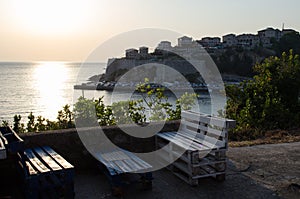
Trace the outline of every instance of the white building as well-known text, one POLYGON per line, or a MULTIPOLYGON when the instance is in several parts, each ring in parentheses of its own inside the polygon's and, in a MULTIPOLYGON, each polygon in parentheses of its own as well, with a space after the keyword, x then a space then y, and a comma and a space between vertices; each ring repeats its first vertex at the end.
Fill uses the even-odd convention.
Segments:
POLYGON ((192 45, 193 43, 192 37, 183 36, 183 37, 178 38, 178 47, 187 47, 192 45))
POLYGON ((270 28, 271 27, 258 31, 258 35, 260 39, 260 41, 263 47, 271 47, 272 45, 272 44, 271 40, 274 39, 277 41, 279 41, 282 36, 282 32, 278 29, 270 28))
POLYGON ((224 48, 225 47, 229 47, 236 46, 237 44, 237 39, 235 34, 226 34, 228 35, 224 35, 222 38, 224 48))
POLYGON ((259 46, 260 40, 258 36, 259 35, 249 34, 241 34, 243 35, 239 35, 236 37, 237 41, 237 45, 244 48, 252 49, 256 47, 257 46, 259 46))
POLYGON ((205 37, 203 38, 197 42, 199 43, 204 47, 208 47, 208 48, 212 47, 216 47, 220 45, 221 41, 222 40, 218 37, 205 37))
POLYGON ((172 49, 171 42, 167 41, 161 41, 158 45, 158 47, 157 48, 161 50, 171 51, 170 50, 172 49))

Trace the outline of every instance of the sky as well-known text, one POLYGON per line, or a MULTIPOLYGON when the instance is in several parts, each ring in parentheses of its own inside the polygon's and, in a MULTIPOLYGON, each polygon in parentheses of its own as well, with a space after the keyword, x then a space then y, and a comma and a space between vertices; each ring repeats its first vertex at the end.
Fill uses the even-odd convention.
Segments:
MULTIPOLYGON (((283 23, 285 27, 300 30, 299 14, 300 0, 253 0, 249 1, 241 0, 120 0, 0 0, 0 61, 70 61, 81 62, 85 60, 94 49, 111 38, 122 33, 138 29, 149 28, 167 29, 198 39, 207 36, 220 36, 230 33, 255 33, 259 30, 268 27, 281 28, 283 23)), ((112 52, 111 56, 118 56, 112 52)))

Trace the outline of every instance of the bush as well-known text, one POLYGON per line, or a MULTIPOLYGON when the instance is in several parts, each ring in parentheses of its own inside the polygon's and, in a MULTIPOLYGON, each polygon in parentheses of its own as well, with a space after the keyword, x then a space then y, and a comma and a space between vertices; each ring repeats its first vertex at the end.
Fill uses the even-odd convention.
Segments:
POLYGON ((265 59, 263 63, 254 66, 254 71, 257 75, 254 76, 253 80, 246 81, 237 86, 230 86, 226 87, 226 91, 228 98, 226 111, 227 117, 237 120, 237 126, 234 135, 231 139, 239 139, 237 132, 253 131, 255 128, 255 136, 247 136, 250 138, 256 138, 264 134, 256 132, 275 129, 286 129, 295 127, 299 127, 300 109, 299 97, 300 85, 300 63, 299 56, 293 54, 292 50, 288 53, 283 53, 281 57, 272 57, 265 59))

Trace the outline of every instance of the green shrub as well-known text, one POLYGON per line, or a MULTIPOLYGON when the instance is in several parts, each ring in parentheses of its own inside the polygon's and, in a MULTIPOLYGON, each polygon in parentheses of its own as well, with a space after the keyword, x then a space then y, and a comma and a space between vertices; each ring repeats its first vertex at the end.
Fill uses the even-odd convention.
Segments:
MULTIPOLYGON (((300 63, 299 56, 290 51, 289 54, 283 53, 281 57, 272 57, 265 59, 263 63, 254 66, 254 71, 258 74, 254 76, 253 80, 246 81, 237 86, 230 86, 226 87, 226 91, 228 99, 226 111, 227 117, 237 120, 237 126, 234 135, 231 139, 237 139, 244 136, 239 136, 236 132, 256 131, 254 132, 276 129, 286 129, 295 127, 299 127, 300 105, 299 101, 300 81, 300 63)), ((255 132, 255 136, 248 135, 248 138, 255 138, 264 134, 255 132)))

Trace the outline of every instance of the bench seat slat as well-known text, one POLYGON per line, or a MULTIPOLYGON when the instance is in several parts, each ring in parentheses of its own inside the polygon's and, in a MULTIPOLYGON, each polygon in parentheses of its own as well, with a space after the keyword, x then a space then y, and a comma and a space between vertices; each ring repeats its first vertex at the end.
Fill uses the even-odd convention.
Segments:
POLYGON ((96 154, 96 158, 105 165, 108 169, 111 175, 115 175, 125 173, 142 171, 152 167, 152 166, 147 163, 133 154, 124 150, 114 150, 116 151, 105 152, 96 154))
POLYGON ((120 160, 129 159, 129 157, 122 151, 114 151, 107 153, 103 153, 102 156, 106 161, 113 161, 120 160))
POLYGON ((60 167, 61 166, 57 164, 55 160, 44 151, 40 148, 34 148, 34 150, 39 157, 45 162, 47 163, 47 164, 53 171, 57 171, 63 169, 60 167))
POLYGON ((157 135, 157 136, 169 141, 175 144, 184 149, 188 149, 190 147, 185 143, 183 143, 175 139, 175 134, 173 137, 171 134, 167 133, 160 133, 158 134, 157 135))
POLYGON ((26 166, 28 169, 29 175, 34 175, 38 174, 38 173, 28 161, 25 161, 26 166))
POLYGON ((188 127, 190 127, 201 130, 214 135, 216 136, 225 137, 226 133, 226 131, 222 130, 220 130, 213 128, 205 126, 201 124, 199 124, 189 121, 183 119, 181 122, 184 126, 183 128, 186 129, 188 127))
POLYGON ((122 173, 119 167, 118 167, 114 164, 112 163, 114 162, 105 161, 107 160, 103 159, 102 155, 100 153, 96 153, 95 155, 98 160, 100 160, 101 163, 104 164, 104 165, 108 170, 111 175, 118 175, 116 174, 122 173))
POLYGON ((127 151, 124 151, 124 153, 125 153, 133 160, 139 165, 142 166, 144 170, 151 168, 153 167, 148 163, 138 157, 132 153, 127 151))
POLYGON ((121 167, 121 169, 123 172, 124 173, 132 172, 134 170, 126 164, 121 160, 117 160, 113 162, 116 164, 120 169, 121 167))
POLYGON ((48 146, 44 146, 46 147, 42 147, 52 158, 53 159, 61 166, 63 167, 61 168, 68 169, 72 169, 75 167, 67 161, 60 155, 53 150, 53 149, 48 146))
POLYGON ((190 111, 182 111, 181 115, 183 119, 184 118, 187 118, 202 122, 202 123, 206 123, 208 124, 217 126, 221 128, 231 128, 235 127, 236 123, 236 121, 234 120, 221 118, 217 117, 213 117, 209 115, 201 114, 190 111))
POLYGON ((131 159, 125 159, 127 160, 123 160, 127 165, 131 165, 130 166, 133 170, 134 171, 139 171, 145 169, 137 163, 131 159))
POLYGON ((204 135, 200 133, 196 133, 188 129, 184 130, 186 131, 181 131, 178 133, 182 134, 182 135, 194 140, 194 142, 196 142, 205 146, 211 149, 216 149, 224 147, 222 146, 223 142, 214 138, 213 138, 209 136, 204 135))
POLYGON ((196 143, 191 139, 188 137, 182 136, 184 135, 178 134, 176 136, 176 132, 170 132, 166 133, 159 133, 158 136, 168 140, 169 141, 174 143, 185 149, 192 150, 192 151, 201 150, 209 150, 209 148, 205 146, 200 143, 196 143))
POLYGON ((1 130, 0 133, 0 141, 2 139, 4 145, 8 145, 8 142, 4 135, 1 133, 1 130))
POLYGON ((31 149, 26 149, 24 152, 31 164, 41 173, 45 173, 50 171, 50 169, 45 166, 36 156, 31 149))
POLYGON ((178 144, 180 143, 180 146, 186 149, 195 151, 196 150, 200 150, 201 147, 200 147, 194 143, 193 142, 191 139, 187 139, 187 138, 179 134, 176 134, 175 132, 171 132, 165 135, 169 138, 171 138, 170 141, 175 143, 178 144))
POLYGON ((3 142, 2 141, 1 136, 0 138, 0 159, 5 159, 6 157, 6 149, 3 142))

